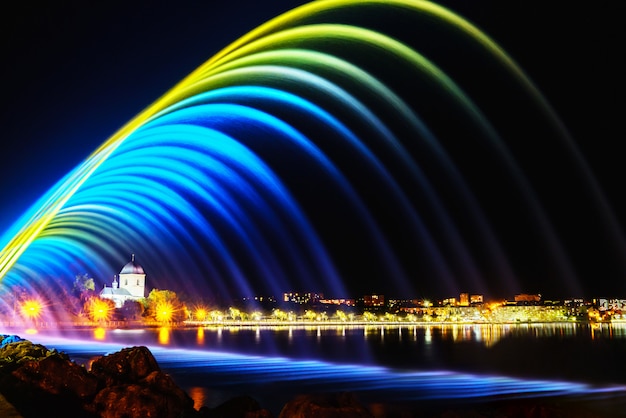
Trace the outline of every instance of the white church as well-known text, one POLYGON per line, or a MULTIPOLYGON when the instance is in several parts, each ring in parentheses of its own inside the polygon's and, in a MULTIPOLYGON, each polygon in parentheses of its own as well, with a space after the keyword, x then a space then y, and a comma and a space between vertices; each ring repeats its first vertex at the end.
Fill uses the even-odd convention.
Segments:
POLYGON ((112 300, 115 304, 115 308, 121 308, 126 300, 132 300, 136 301, 145 298, 145 279, 146 275, 142 266, 135 261, 135 255, 132 253, 131 261, 122 268, 118 276, 115 276, 111 287, 107 287, 106 284, 100 293, 100 297, 112 300))

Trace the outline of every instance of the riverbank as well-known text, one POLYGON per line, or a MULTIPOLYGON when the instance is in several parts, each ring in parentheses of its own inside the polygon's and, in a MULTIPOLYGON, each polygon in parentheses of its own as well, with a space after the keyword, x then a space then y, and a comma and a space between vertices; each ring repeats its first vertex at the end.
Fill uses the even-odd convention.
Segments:
POLYGON ((536 320, 492 321, 371 321, 297 320, 291 321, 269 320, 231 320, 209 321, 185 321, 181 323, 145 321, 116 321, 98 322, 86 321, 68 322, 32 321, 27 322, 21 321, 0 321, 0 329, 11 330, 32 330, 30 331, 57 329, 91 329, 95 328, 116 329, 168 328, 203 327, 330 327, 358 327, 381 326, 452 326, 475 325, 479 326, 500 325, 554 325, 571 324, 604 325, 612 324, 626 327, 626 319, 606 321, 579 320, 545 321, 536 320))

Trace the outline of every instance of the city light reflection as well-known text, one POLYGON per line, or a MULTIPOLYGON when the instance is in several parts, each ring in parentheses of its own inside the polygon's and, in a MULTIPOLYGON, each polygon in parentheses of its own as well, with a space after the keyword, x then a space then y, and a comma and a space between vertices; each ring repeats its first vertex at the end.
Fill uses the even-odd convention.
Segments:
POLYGON ((106 340, 106 332, 105 328, 101 327, 98 327, 93 330, 94 339, 102 341, 106 340))
MULTIPOLYGON (((217 390, 230 388, 238 384, 254 385, 262 391, 265 385, 271 383, 271 393, 276 396, 276 387, 290 396, 289 389, 305 385, 311 390, 333 390, 382 393, 396 401, 417 401, 429 399, 514 399, 551 396, 573 396, 577 398, 586 397, 590 399, 607 399, 613 396, 623 396, 626 387, 622 385, 595 385, 584 383, 542 379, 526 379, 495 375, 486 375, 435 370, 425 371, 399 371, 389 367, 325 362, 317 360, 287 359, 283 357, 254 356, 214 351, 191 350, 157 346, 148 346, 161 366, 173 376, 194 374, 213 376, 211 387, 217 390)), ((121 349, 122 345, 47 337, 40 337, 38 342, 74 355, 104 353, 121 349)), ((192 397, 197 402, 204 392, 199 388, 192 397)), ((169 329, 162 328, 166 335, 169 329)))
POLYGON ((158 336, 158 340, 159 344, 164 345, 169 345, 170 341, 170 328, 168 327, 160 327, 159 329, 158 336))
POLYGON ((188 389, 188 393, 194 403, 194 408, 199 409, 206 404, 206 389, 201 387, 192 387, 188 389))

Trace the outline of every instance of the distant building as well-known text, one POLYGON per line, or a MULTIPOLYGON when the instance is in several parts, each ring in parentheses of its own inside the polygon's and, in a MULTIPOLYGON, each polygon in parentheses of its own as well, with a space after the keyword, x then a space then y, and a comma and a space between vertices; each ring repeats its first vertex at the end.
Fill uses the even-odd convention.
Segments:
POLYGON ((353 299, 337 298, 339 299, 321 299, 320 298, 319 303, 323 305, 340 305, 351 306, 355 306, 355 300, 353 299))
POLYGON ((117 308, 121 308, 126 300, 133 300, 137 301, 141 299, 145 298, 145 279, 146 275, 142 266, 135 261, 135 255, 132 253, 131 261, 122 268, 118 276, 114 276, 111 287, 107 287, 106 284, 100 293, 101 298, 112 300, 117 308))
POLYGON ((325 299, 324 298, 323 294, 319 293, 308 292, 304 293, 293 292, 283 293, 283 302, 287 302, 292 303, 305 305, 310 304, 314 304, 318 303, 321 299, 325 299))
POLYGON ((622 311, 626 310, 626 300, 622 299, 612 299, 600 298, 594 300, 595 304, 599 311, 615 310, 622 311))
POLYGON ((514 299, 517 304, 523 303, 529 304, 538 303, 541 301, 541 295, 539 294, 519 294, 514 296, 514 299))
POLYGON ((366 307, 384 307, 385 305, 385 299, 384 295, 373 294, 371 295, 365 295, 363 298, 365 308, 366 307))
POLYGON ((392 310, 409 313, 415 314, 421 311, 424 305, 424 301, 419 299, 388 299, 388 308, 392 310))
POLYGON ((470 304, 482 304, 483 302, 483 295, 476 294, 474 295, 470 295, 470 304))

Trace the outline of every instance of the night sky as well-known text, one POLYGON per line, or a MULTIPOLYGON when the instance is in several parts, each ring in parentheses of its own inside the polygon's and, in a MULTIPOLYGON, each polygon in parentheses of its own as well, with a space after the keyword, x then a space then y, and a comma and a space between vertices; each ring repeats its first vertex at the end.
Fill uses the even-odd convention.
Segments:
MULTIPOLYGON (((126 4, 111 2, 99 4, 80 2, 13 2, 12 11, 0 16, 0 51, 2 58, 2 110, 0 114, 3 147, 0 153, 0 189, 3 198, 0 214, 0 228, 5 229, 36 199, 122 125, 217 51, 258 25, 305 1, 232 1, 226 2, 200 2, 188 1, 126 4)), ((617 218, 618 235, 623 237, 626 206, 623 183, 626 173, 621 143, 626 137, 623 126, 624 102, 624 15, 622 3, 608 0, 589 3, 562 1, 504 1, 440 1, 475 24, 504 48, 530 76, 560 116, 589 165, 617 218)), ((581 232, 565 231, 565 240, 578 241, 585 244, 571 244, 572 255, 588 296, 607 293, 626 298, 626 255, 602 241, 602 234, 586 234, 596 223, 580 214, 581 232)), ((542 277, 529 268, 524 291, 540 291, 542 277)), ((559 173, 559 161, 555 160, 545 175, 559 173)), ((567 217, 572 208, 563 206, 558 209, 567 217)))

